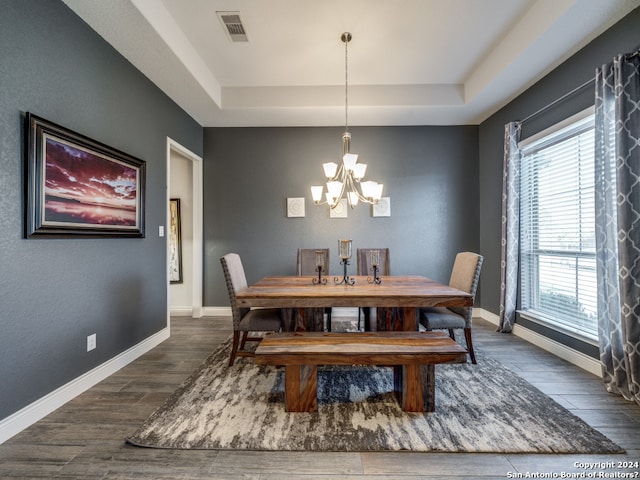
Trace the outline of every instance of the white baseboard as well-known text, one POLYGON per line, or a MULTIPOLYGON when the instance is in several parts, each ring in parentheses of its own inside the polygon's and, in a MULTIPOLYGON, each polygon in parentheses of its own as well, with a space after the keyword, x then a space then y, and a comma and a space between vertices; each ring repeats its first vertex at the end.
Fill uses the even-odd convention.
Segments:
POLYGON ((513 333, 517 336, 577 366, 599 377, 603 376, 602 375, 601 365, 599 361, 583 353, 568 347, 545 336, 521 326, 517 322, 514 326, 513 333))
POLYGON ((6 418, 0 420, 0 445, 4 442, 41 419, 74 398, 127 365, 137 358, 169 338, 171 330, 167 327, 162 330, 90 371, 80 376, 6 418))
POLYGON ((232 315, 231 308, 229 307, 203 307, 203 316, 230 316, 232 315))
POLYGON ((478 317, 493 324, 497 327, 500 323, 499 316, 485 309, 473 307, 473 317, 478 317))
MULTIPOLYGON (((194 307, 188 306, 180 307, 172 306, 169 310, 170 316, 182 317, 201 318, 203 315, 203 307, 194 307)), ((230 309, 229 314, 230 316, 230 309)))
MULTIPOLYGON (((524 327, 516 323, 513 330, 513 334, 545 350, 599 377, 602 376, 601 366, 599 361, 591 357, 538 333, 524 327)), ((474 316, 477 316, 499 327, 499 316, 481 308, 473 308, 474 316)))
POLYGON ((337 317, 357 317, 359 313, 359 307, 332 307, 331 312, 332 316, 337 317))

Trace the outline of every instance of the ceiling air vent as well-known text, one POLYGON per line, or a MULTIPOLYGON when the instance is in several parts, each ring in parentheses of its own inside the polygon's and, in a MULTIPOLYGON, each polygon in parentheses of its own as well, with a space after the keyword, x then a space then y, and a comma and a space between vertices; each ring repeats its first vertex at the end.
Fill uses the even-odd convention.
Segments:
POLYGON ((241 21, 239 12, 221 12, 216 12, 222 23, 229 38, 233 42, 248 42, 248 38, 244 27, 241 21))

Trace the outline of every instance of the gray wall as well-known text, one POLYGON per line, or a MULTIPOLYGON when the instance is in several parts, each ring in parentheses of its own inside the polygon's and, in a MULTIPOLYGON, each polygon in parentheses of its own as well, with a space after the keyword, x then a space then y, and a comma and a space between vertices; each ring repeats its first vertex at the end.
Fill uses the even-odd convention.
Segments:
MULTIPOLYGON (((313 205, 309 186, 325 182, 321 164, 327 161, 339 161, 342 153, 342 128, 206 128, 204 136, 204 209, 205 262, 204 304, 208 306, 229 305, 218 258, 231 251, 241 254, 249 283, 269 274, 295 274, 297 248, 329 247, 331 251, 331 274, 338 274, 340 270, 337 248, 337 238, 352 238, 354 251, 359 247, 390 247, 392 274, 421 274, 443 281, 448 281, 454 257, 459 250, 479 250, 477 126, 457 126, 453 127, 355 127, 350 129, 352 136, 351 152, 360 154, 359 160, 368 165, 367 178, 384 183, 384 195, 391 197, 391 216, 372 218, 369 205, 360 205, 349 211, 346 219, 329 218, 329 207, 313 205), (286 218, 286 197, 306 197, 306 218, 286 218)), ((349 272, 356 273, 356 262, 354 257, 349 272)))
POLYGON ((166 136, 171 137, 199 155, 202 150, 202 128, 181 110, 62 3, 48 0, 3 0, 0 20, 0 319, 0 420, 136 344, 166 326, 165 239, 157 237, 158 226, 165 224, 166 166, 166 136), (28 111, 144 160, 147 164, 146 218, 147 236, 143 239, 25 239, 23 190, 24 136, 23 115, 28 111), (97 350, 86 353, 86 336, 97 332, 97 350))
MULTIPOLYGON (((480 223, 480 248, 485 257, 480 283, 481 288, 480 301, 483 308, 495 313, 499 312, 500 263, 501 203, 504 125, 510 121, 522 120, 542 108, 593 78, 597 67, 612 60, 616 54, 634 51, 640 46, 640 9, 636 9, 540 81, 480 125, 479 134, 480 223)), ((523 124, 523 139, 561 120, 594 104, 594 83, 538 115, 523 124)), ((557 334, 533 325, 526 325, 552 337, 557 334)), ((569 338, 555 338, 566 343, 572 343, 569 338)), ((527 322, 522 318, 521 323, 527 322)))

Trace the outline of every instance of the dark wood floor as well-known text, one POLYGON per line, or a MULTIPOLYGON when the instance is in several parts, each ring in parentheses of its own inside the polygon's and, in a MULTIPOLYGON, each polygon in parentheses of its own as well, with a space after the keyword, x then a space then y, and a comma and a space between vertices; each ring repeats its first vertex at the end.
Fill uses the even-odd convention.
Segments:
POLYGON ((447 478, 504 479, 527 473, 556 474, 559 479, 563 473, 592 474, 623 472, 634 475, 639 468, 618 468, 618 462, 640 462, 640 407, 605 392, 598 378, 511 335, 494 333, 495 327, 481 321, 476 322, 474 338, 478 349, 497 358, 626 449, 627 455, 521 455, 483 454, 258 452, 232 451, 184 451, 145 449, 124 445, 123 438, 133 432, 230 332, 230 320, 226 318, 173 318, 171 338, 147 354, 0 446, 0 478, 43 479, 239 479, 273 480, 286 478, 315 479, 357 479, 361 478, 392 479, 447 478), (613 462, 614 468, 583 468, 579 462, 613 462))

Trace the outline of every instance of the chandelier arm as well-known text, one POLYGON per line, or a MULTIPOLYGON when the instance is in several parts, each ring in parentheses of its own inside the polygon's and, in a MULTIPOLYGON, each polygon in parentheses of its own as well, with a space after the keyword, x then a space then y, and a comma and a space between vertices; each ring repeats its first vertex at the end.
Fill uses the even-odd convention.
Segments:
MULTIPOLYGON (((361 192, 361 188, 359 189, 354 186, 353 190, 357 193, 359 200, 363 202, 368 204, 372 204, 372 205, 377 203, 376 201, 368 197, 365 197, 361 192)), ((359 183, 361 182, 356 182, 359 183)))
POLYGON ((339 168, 337 170, 336 174, 330 179, 327 181, 334 181, 338 180, 342 181, 342 180, 345 175, 344 171, 345 169, 344 164, 340 164, 339 168))
MULTIPOLYGON (((366 197, 361 193, 361 189, 357 187, 359 183, 352 175, 348 175, 348 180, 350 191, 354 192, 357 196, 359 200, 367 204, 376 204, 377 202, 368 197, 366 197)), ((348 196, 349 201, 349 205, 353 207, 350 199, 348 196)))
POLYGON ((368 204, 375 204, 376 202, 367 197, 364 197, 358 190, 357 192, 358 196, 360 200, 361 201, 368 204))
MULTIPOLYGON (((358 197, 360 197, 360 195, 358 191, 354 182, 353 175, 349 173, 347 176, 345 184, 346 183, 350 184, 349 185, 349 191, 351 192, 355 192, 358 197)), ((354 208, 354 204, 352 203, 351 196, 347 194, 347 198, 349 206, 353 209, 354 208)))
POLYGON ((346 182, 343 181, 342 183, 342 187, 339 195, 336 199, 336 200, 332 208, 335 208, 340 202, 344 195, 346 188, 346 182))

